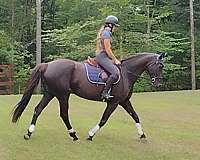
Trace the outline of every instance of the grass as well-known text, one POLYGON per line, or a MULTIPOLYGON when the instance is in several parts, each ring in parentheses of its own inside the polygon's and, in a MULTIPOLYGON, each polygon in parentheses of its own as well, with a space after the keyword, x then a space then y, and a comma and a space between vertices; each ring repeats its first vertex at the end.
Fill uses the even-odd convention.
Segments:
POLYGON ((31 139, 27 142, 22 138, 27 129, 31 120, 34 107, 42 96, 33 96, 30 103, 17 124, 11 124, 10 112, 21 96, 0 96, 0 160, 46 160, 62 160, 66 159, 79 160, 130 160, 199 160, 200 158, 200 96, 200 91, 180 91, 178 92, 167 92, 139 93, 135 94, 131 99, 140 118, 145 132, 148 138, 148 143, 142 143, 138 140, 137 133, 135 126, 132 120, 122 108, 118 107, 108 122, 96 135, 93 142, 85 141, 88 130, 98 122, 105 108, 105 104, 97 102, 87 101, 72 95, 70 101, 70 114, 72 125, 77 131, 80 141, 74 143, 69 137, 63 123, 59 116, 58 102, 55 98, 40 116, 36 129, 31 139))

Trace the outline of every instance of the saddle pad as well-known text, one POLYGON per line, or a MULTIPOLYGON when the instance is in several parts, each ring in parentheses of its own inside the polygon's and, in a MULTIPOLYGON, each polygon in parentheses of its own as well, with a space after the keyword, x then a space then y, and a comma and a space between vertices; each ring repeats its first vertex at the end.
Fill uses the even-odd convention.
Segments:
MULTIPOLYGON (((84 63, 86 71, 87 79, 88 77, 89 82, 96 84, 101 84, 105 85, 107 83, 105 83, 108 77, 107 73, 102 69, 103 68, 93 66, 87 63, 84 63)), ((114 84, 118 83, 120 78, 114 83, 114 84)))

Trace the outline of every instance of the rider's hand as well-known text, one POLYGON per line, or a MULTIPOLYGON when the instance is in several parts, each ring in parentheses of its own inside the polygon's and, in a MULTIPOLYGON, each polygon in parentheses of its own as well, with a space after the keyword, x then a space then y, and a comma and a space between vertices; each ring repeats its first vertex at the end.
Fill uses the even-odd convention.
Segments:
POLYGON ((116 60, 115 58, 114 63, 117 65, 121 64, 121 63, 117 58, 116 60))

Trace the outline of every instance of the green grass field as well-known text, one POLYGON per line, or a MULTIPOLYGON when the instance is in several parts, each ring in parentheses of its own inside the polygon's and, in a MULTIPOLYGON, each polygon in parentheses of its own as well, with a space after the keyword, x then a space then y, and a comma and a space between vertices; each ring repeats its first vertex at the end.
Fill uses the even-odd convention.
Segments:
POLYGON ((33 96, 30 103, 17 124, 12 124, 10 114, 14 105, 19 100, 21 96, 0 96, 0 160, 65 160, 69 159, 74 160, 146 160, 200 160, 200 91, 181 91, 177 92, 165 92, 143 93, 134 94, 131 100, 139 116, 148 139, 148 143, 141 143, 138 139, 135 124, 126 112, 119 106, 106 125, 95 135, 93 142, 86 141, 87 131, 98 122, 105 108, 105 103, 94 102, 85 100, 72 95, 70 101, 70 117, 73 126, 76 130, 80 139, 80 142, 74 142, 70 139, 62 121, 59 116, 58 102, 55 98, 41 115, 38 121, 36 129, 32 137, 29 141, 24 141, 23 136, 27 129, 31 120, 34 107, 39 101, 40 96, 33 96))

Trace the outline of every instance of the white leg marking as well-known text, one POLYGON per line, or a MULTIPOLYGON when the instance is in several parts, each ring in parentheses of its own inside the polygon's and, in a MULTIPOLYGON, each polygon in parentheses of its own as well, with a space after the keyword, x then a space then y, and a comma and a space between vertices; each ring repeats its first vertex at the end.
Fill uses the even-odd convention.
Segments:
POLYGON ((135 125, 138 131, 139 136, 140 135, 143 135, 144 133, 140 123, 136 123, 135 125))
POLYGON ((95 136, 94 135, 100 128, 98 124, 96 126, 90 129, 88 133, 90 137, 91 136, 95 136))
POLYGON ((28 130, 30 130, 28 131, 32 133, 35 129, 35 125, 31 124, 28 130))
POLYGON ((70 133, 74 133, 76 131, 72 128, 69 130, 67 131, 70 133))

